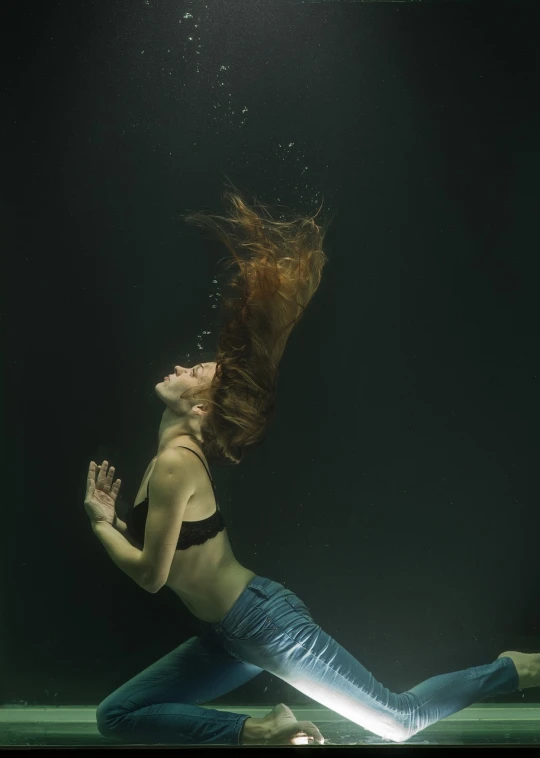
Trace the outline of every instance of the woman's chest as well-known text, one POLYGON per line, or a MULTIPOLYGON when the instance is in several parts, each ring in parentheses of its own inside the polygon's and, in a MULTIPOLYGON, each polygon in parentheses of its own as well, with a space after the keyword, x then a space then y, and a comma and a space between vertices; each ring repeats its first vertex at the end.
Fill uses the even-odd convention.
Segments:
MULTIPOLYGON (((215 513, 217 506, 213 489, 210 478, 204 470, 195 475, 194 484, 194 491, 188 502, 186 507, 183 521, 191 522, 203 520, 215 513)), ((157 455, 150 463, 147 468, 135 497, 133 508, 136 507, 146 500, 150 503, 150 482, 157 458, 157 455)))

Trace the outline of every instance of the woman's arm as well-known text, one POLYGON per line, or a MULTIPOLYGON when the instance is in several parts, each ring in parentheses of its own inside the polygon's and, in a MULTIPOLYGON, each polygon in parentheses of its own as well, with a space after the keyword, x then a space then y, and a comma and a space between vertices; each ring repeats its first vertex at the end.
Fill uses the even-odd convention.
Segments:
POLYGON ((133 539, 128 530, 126 523, 120 519, 115 514, 115 518, 113 524, 114 528, 121 533, 124 538, 133 546, 140 550, 144 549, 143 548, 142 544, 133 539))

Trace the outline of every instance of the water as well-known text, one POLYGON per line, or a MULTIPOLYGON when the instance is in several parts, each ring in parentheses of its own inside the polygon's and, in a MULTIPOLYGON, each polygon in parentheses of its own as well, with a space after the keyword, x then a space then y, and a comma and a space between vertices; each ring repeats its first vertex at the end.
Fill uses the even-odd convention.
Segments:
MULTIPOLYGON (((67 4, 17 7, 5 137, 8 159, 4 314, 8 323, 4 355, 6 564, 4 690, 0 745, 104 745, 110 740, 98 731, 96 709, 109 695, 179 645, 200 634, 198 622, 167 588, 150 594, 114 562, 93 532, 84 504, 89 461, 109 461, 122 481, 122 501, 131 505, 148 463, 156 455, 166 399, 182 423, 180 398, 162 398, 154 388, 175 366, 214 362, 223 333, 224 301, 251 329, 237 329, 227 344, 229 393, 206 450, 235 557, 242 565, 293 590, 321 628, 393 694, 404 693, 432 677, 489 665, 503 650, 540 651, 540 618, 531 597, 535 592, 538 516, 532 477, 538 454, 534 430, 538 394, 536 209, 537 137, 535 8, 477 10, 464 3, 264 2, 216 4, 113 0, 104 8, 67 4), (258 208, 259 226, 247 211, 236 226, 238 251, 247 263, 236 291, 229 285, 238 268, 223 241, 184 219, 197 212, 231 218, 224 194, 234 189, 258 208), (295 298, 307 308, 290 331, 280 320, 295 315, 295 298), (305 225, 283 226, 289 219, 313 219, 305 225)), ((297 680, 267 671, 199 706, 222 713, 263 717, 278 702, 289 704, 298 719, 314 722, 332 746, 392 742, 340 713, 337 691, 322 704, 306 671, 297 680)), ((538 744, 539 689, 491 695, 428 726, 408 740, 420 744, 538 744)))

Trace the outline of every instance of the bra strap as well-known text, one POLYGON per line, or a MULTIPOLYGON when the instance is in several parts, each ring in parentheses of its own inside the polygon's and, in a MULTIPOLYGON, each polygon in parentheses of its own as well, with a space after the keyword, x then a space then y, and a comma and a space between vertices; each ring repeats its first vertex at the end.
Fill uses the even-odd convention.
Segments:
POLYGON ((204 467, 207 472, 211 482, 214 487, 214 483, 213 481, 209 471, 206 466, 206 465, 201 457, 196 451, 189 447, 185 446, 178 446, 176 447, 181 447, 185 449, 191 450, 199 459, 203 464, 204 467))

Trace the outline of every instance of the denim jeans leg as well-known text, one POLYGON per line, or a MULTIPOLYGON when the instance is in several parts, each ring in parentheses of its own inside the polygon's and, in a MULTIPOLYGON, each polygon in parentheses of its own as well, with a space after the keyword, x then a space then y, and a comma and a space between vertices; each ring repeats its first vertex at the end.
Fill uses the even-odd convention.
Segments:
POLYGON ((213 629, 223 646, 231 655, 265 670, 282 679, 314 700, 375 734, 394 742, 403 742, 426 727, 486 697, 509 693, 518 689, 518 672, 510 658, 502 658, 490 664, 434 677, 401 694, 394 693, 377 681, 367 669, 314 621, 306 605, 294 593, 277 583, 263 577, 255 577, 228 615, 213 629))
POLYGON ((261 668, 232 657, 201 636, 190 638, 113 692, 97 708, 97 723, 100 733, 107 738, 124 743, 141 744, 168 744, 189 745, 210 744, 239 745, 243 725, 249 715, 199 707, 204 703, 215 699, 235 689, 261 673, 261 668))

